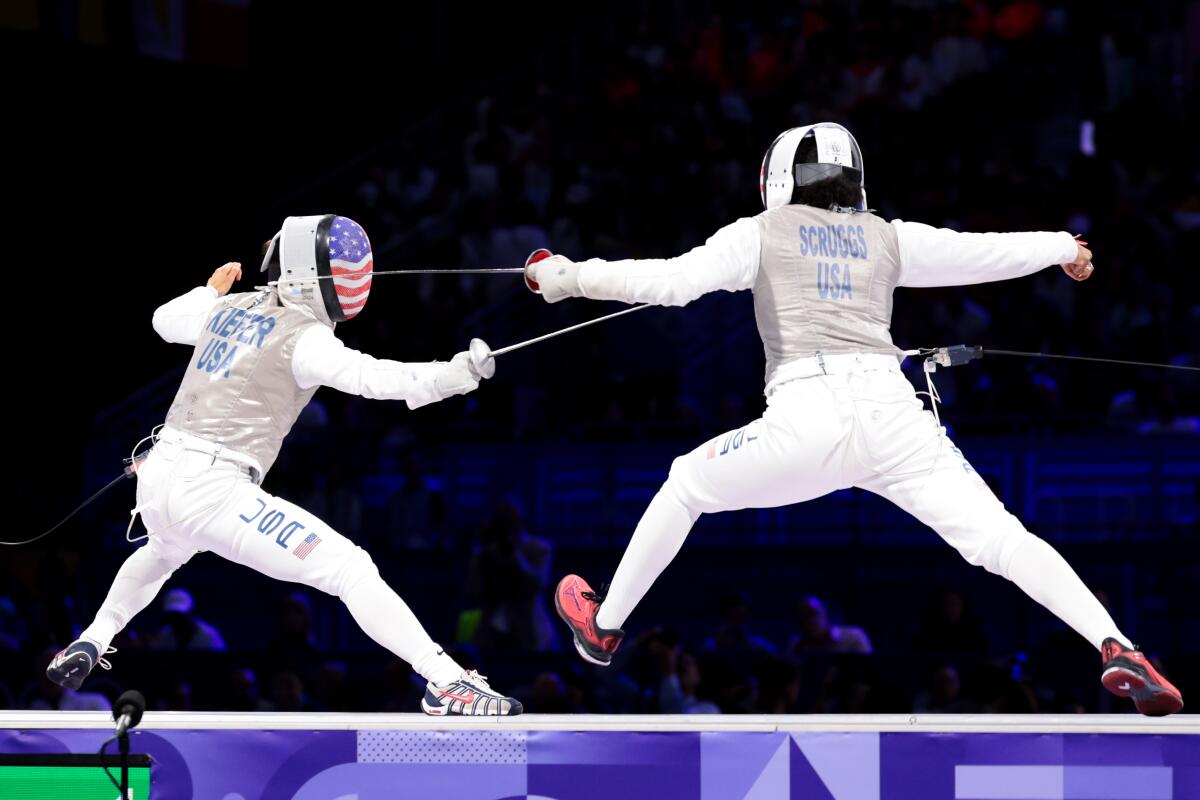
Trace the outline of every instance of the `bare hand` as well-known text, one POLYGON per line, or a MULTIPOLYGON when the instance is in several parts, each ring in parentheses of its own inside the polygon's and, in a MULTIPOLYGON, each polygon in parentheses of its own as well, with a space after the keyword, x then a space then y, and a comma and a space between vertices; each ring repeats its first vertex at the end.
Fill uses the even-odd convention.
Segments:
POLYGON ((241 266, 240 262, 229 262, 216 270, 208 281, 207 286, 216 290, 218 296, 223 296, 228 293, 234 282, 242 277, 241 266))
POLYGON ((1094 272, 1094 267, 1091 261, 1094 254, 1085 246, 1086 242, 1078 241, 1077 246, 1077 252, 1075 260, 1061 265, 1064 272, 1077 281, 1084 281, 1091 277, 1094 272))

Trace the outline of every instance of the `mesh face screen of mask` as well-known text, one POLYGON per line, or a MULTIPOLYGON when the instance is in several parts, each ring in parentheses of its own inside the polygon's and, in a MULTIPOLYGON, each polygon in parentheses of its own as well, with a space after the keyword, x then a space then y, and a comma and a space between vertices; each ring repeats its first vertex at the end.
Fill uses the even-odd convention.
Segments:
MULTIPOLYGON (((20 798, 24 800, 119 800, 120 793, 101 767, 99 756, 63 754, 50 756, 6 754, 0 757, 0 798, 20 798)), ((150 796, 150 768, 148 755, 131 755, 129 771, 130 797, 134 800, 147 800, 150 796)), ((109 756, 103 760, 115 778, 120 781, 118 757, 109 756)))

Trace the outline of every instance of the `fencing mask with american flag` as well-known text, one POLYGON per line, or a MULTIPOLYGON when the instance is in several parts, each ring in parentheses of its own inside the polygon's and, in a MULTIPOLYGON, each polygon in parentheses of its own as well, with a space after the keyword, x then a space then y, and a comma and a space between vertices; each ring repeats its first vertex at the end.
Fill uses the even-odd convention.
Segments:
POLYGON ((281 229, 270 242, 262 264, 262 271, 268 272, 268 280, 276 283, 282 303, 307 307, 323 321, 330 323, 345 321, 357 315, 365 305, 372 281, 373 258, 370 243, 363 228, 351 219, 335 215, 314 215, 286 218, 281 229))

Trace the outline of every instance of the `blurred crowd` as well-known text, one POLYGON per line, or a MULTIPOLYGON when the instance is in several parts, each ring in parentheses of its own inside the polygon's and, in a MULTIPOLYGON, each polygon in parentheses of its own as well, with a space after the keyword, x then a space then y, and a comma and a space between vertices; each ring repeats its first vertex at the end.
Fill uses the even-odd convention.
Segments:
MULTIPOLYGON (((319 192, 371 232, 378 267, 519 265, 539 245, 576 257, 675 256, 739 217, 757 214, 759 160, 779 130, 834 119, 853 129, 864 151, 868 200, 880 214, 972 231, 1065 230, 1082 235, 1096 253, 1096 277, 1079 286, 1054 269, 1021 281, 948 290, 900 290, 896 298, 893 337, 904 348, 960 343, 1194 365, 1200 362, 1200 280, 1193 265, 1200 240, 1196 4, 1067 3, 1050 0, 805 0, 714 11, 716 4, 634 4, 637 13, 605 15, 592 30, 541 47, 532 62, 503 65, 478 95, 443 107, 376 156, 349 167, 319 192)), ((912 588, 913 631, 890 631, 867 610, 901 602, 864 582, 849 617, 851 587, 838 597, 797 585, 783 606, 755 608, 721 579, 721 550, 714 548, 695 619, 647 606, 611 669, 595 670, 577 659, 547 604, 569 530, 547 538, 530 531, 520 501, 509 499, 466 528, 413 454, 434 434, 512 439, 694 440, 749 421, 761 410, 761 365, 748 302, 718 297, 685 312, 647 313, 526 361, 505 362, 480 397, 423 411, 415 424, 402 408, 322 392, 303 415, 267 485, 366 546, 385 570, 407 570, 396 585, 415 608, 422 596, 454 612, 428 623, 438 640, 521 698, 529 711, 708 713, 1116 710, 1094 680, 1095 651, 1068 631, 1051 632, 1021 651, 995 644, 1007 618, 980 624, 969 590, 912 588), (364 464, 337 455, 346 441, 376 443, 379 472, 399 477, 393 486, 370 485, 364 464), (387 499, 367 508, 368 493, 387 499)), ((88 621, 116 568, 78 569, 98 548, 44 550, 11 586, 0 585, 0 708, 99 708, 125 686, 143 687, 155 709, 414 711, 421 692, 407 666, 357 638, 350 620, 291 586, 247 611, 223 595, 223 577, 190 586, 191 574, 228 576, 234 565, 207 572, 194 564, 116 641, 119 681, 98 671, 81 692, 64 692, 41 677, 48 658, 88 621), (238 630, 252 616, 261 629, 253 638, 238 630)), ((938 381, 955 425, 975 432, 1035 427, 1181 433, 1200 430, 1197 381, 1136 368, 1081 369, 1050 362, 986 360, 938 381)), ((398 358, 446 357, 474 334, 516 339, 592 315, 579 303, 546 308, 511 281, 429 278, 414 284, 378 283, 370 312, 337 332, 351 344, 398 358), (378 352, 377 342, 404 343, 401 352, 378 352)), ((578 557, 613 565, 617 553, 598 550, 578 557)))
MULTIPOLYGON (((810 0, 722 10, 643 3, 642 12, 603 22, 579 41, 553 44, 538 66, 492 82, 483 96, 445 108, 403 141, 344 179, 352 202, 388 263, 478 266, 518 265, 533 248, 544 245, 573 257, 668 257, 685 251, 735 219, 757 213, 759 160, 773 137, 784 128, 820 120, 839 120, 853 129, 864 150, 868 199, 877 213, 969 231, 1067 230, 1088 240, 1096 254, 1097 274, 1079 286, 1054 269, 1021 281, 950 290, 898 291, 892 335, 904 348, 967 342, 1002 348, 1196 364, 1200 348, 1200 281, 1187 265, 1200 237, 1200 161, 1197 144, 1196 34, 1183 27, 1184 7, 1163 3, 1150 13, 1126 3, 1076 4, 1043 0, 953 0, 838 3, 810 0)), ((760 403, 754 379, 737 384, 741 396, 689 387, 688 377, 725 347, 757 359, 758 343, 742 327, 728 333, 728 318, 749 321, 749 305, 729 302, 614 328, 598 347, 578 342, 592 370, 609 378, 603 404, 582 400, 565 410, 554 393, 529 399, 535 377, 522 375, 492 393, 512 392, 519 424, 522 399, 539 407, 538 417, 572 426, 571 435, 604 435, 604 425, 623 432, 633 420, 657 422, 633 435, 657 436, 681 420, 742 424, 760 403), (668 340, 675 376, 630 364, 630 353, 648 338, 668 340)), ((1062 424, 1156 431, 1199 429, 1197 383, 1151 371, 1080 368, 1045 361, 997 361, 946 376, 944 397, 963 400, 962 426, 992 427, 1036 417, 1062 424)), ((491 278, 427 279, 419 296, 447 313, 400 324, 404 341, 458 341, 465 319, 476 336, 524 331, 536 313, 547 331, 564 311, 534 310, 514 296, 525 290, 491 278)), ((391 283, 377 293, 409 291, 391 283)))

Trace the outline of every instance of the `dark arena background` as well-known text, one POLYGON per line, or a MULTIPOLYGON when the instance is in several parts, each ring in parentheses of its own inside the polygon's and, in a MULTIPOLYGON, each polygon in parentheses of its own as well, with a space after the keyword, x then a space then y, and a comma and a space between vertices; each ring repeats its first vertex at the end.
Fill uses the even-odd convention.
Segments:
MULTIPOLYGON (((244 264, 235 293, 261 285, 262 247, 287 216, 332 213, 356 219, 370 235, 376 270, 518 267, 540 246, 575 259, 667 258, 686 252, 735 219, 760 214, 759 164, 779 131, 824 120, 843 123, 861 144, 870 206, 880 216, 966 231, 1067 231, 1089 242, 1096 275, 1077 284, 1055 267, 1011 281, 895 291, 891 335, 900 348, 983 345, 983 359, 935 373, 942 422, 982 479, 1026 526, 1061 552, 1158 672, 1193 700, 1200 689, 1200 224, 1200 3, 1025 0, 831 0, 577 4, 287 3, 252 0, 6 0, 0 7, 7 274, 9 484, 3 540, 33 539, 120 472, 133 447, 162 421, 188 366, 187 349, 161 341, 150 324, 155 308, 206 281, 227 260, 244 264), (1159 364, 1150 366, 985 354, 991 348, 1159 364)), ((800 505, 706 514, 626 624, 625 642, 608 668, 581 661, 555 611, 555 583, 570 572, 604 584, 676 457, 762 416, 764 359, 750 293, 713 292, 683 308, 653 308, 498 357, 496 375, 470 394, 418 409, 321 389, 300 416, 262 487, 311 511, 371 554, 380 572, 448 653, 524 705, 521 717, 422 717, 426 681, 360 630, 338 598, 201 552, 113 640, 112 671, 96 669, 77 692, 47 681, 46 666, 90 624, 125 558, 135 481, 122 481, 45 539, 0 549, 0 798, 113 797, 112 706, 127 689, 144 693, 146 714, 131 735, 133 798, 716 798, 1190 800, 1200 799, 1200 723, 1190 713, 1148 718, 1102 688, 1096 648, 1007 581, 967 562, 929 528, 873 493, 849 488, 800 505)), ((378 275, 367 311, 335 331, 348 346, 399 362, 447 361, 477 336, 498 348, 622 309, 618 303, 574 299, 548 306, 515 275, 378 275)), ((924 391, 923 358, 908 357, 903 372, 924 391)))

